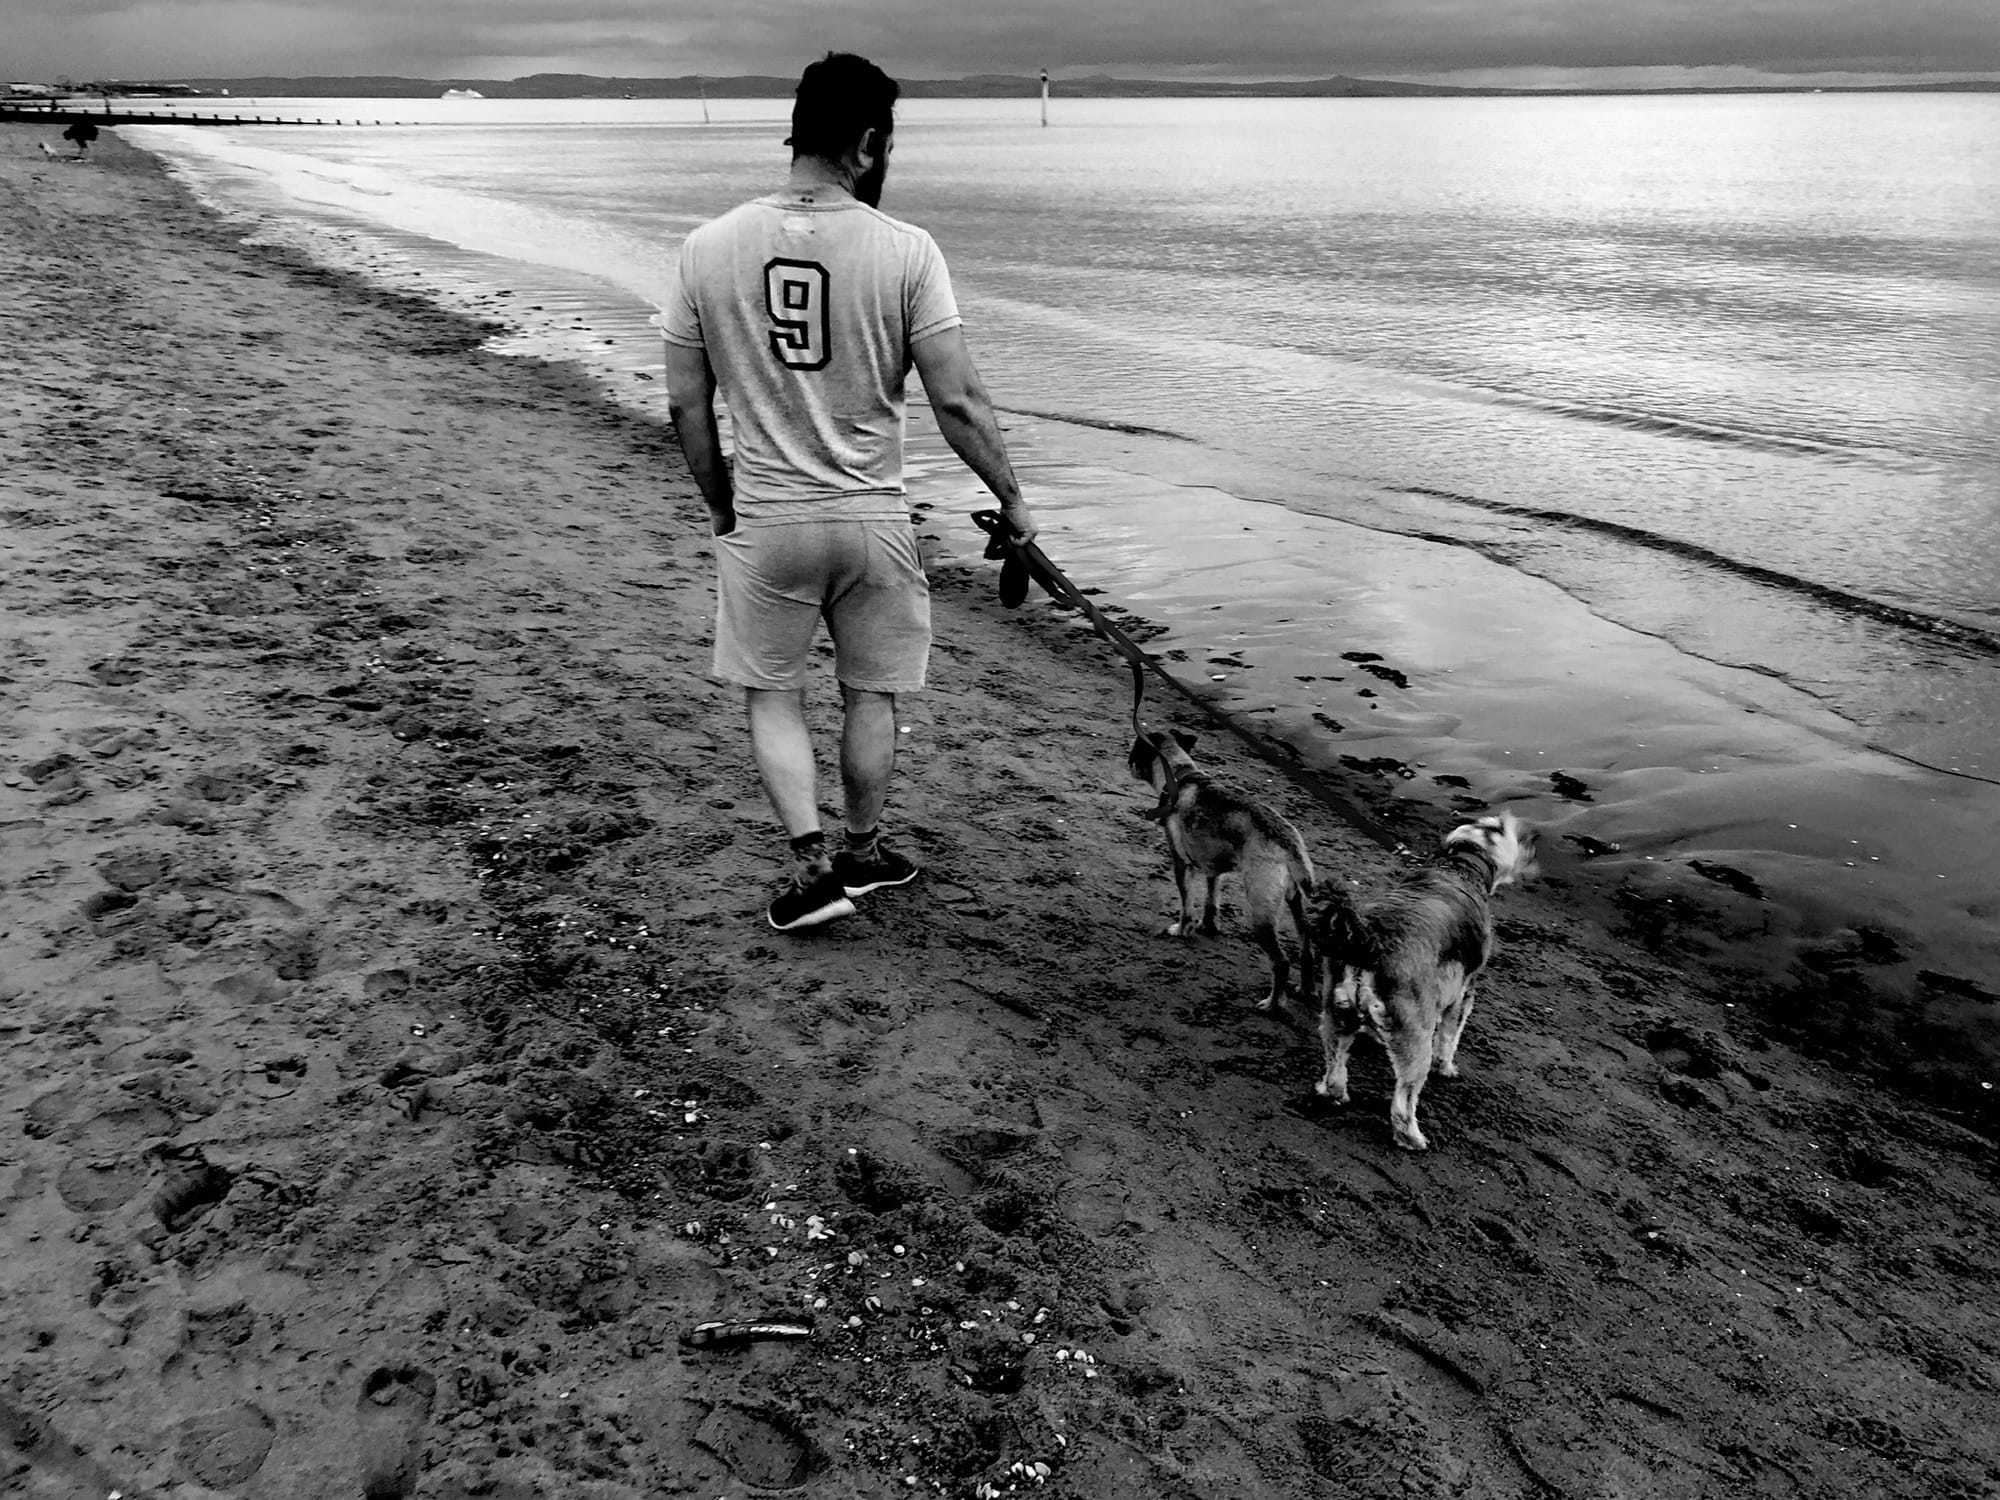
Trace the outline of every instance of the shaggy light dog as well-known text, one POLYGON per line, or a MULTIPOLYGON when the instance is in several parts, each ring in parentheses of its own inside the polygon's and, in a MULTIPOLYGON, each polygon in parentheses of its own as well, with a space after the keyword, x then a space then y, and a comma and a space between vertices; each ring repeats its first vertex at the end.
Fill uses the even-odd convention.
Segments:
POLYGON ((1432 1066, 1445 1077, 1456 1076, 1455 1055, 1474 1001, 1474 981, 1491 957, 1494 941, 1488 901, 1499 888, 1533 873, 1536 847, 1535 832, 1510 813, 1461 824, 1445 837, 1437 863, 1384 895, 1359 904, 1336 889, 1320 907, 1313 946, 1321 966, 1319 1027, 1327 1065, 1316 1091, 1342 1105, 1348 1101, 1347 1055, 1356 1037, 1365 1031, 1384 1045, 1396 1075, 1389 1119, 1397 1146, 1418 1152, 1429 1147, 1416 1118, 1418 1100, 1432 1066))

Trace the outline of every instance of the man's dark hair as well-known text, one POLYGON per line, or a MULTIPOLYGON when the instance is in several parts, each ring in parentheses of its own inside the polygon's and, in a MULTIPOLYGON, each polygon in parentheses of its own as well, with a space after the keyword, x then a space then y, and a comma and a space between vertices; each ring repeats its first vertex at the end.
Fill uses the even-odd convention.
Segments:
POLYGON ((795 155, 837 162, 872 128, 885 139, 893 130, 893 113, 901 87, 871 61, 851 53, 830 53, 804 70, 796 90, 789 143, 795 155))

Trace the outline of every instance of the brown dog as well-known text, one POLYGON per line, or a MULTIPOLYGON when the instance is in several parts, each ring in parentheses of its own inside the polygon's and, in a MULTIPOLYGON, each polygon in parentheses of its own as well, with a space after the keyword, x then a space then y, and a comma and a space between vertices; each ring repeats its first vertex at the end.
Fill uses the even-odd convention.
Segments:
POLYGON ((1473 1004, 1473 983, 1494 949, 1489 899, 1500 887, 1534 872, 1535 832, 1510 813, 1461 824, 1444 838, 1438 863, 1382 896, 1359 905, 1337 890, 1320 909, 1314 945, 1322 968, 1320 1027, 1327 1069, 1315 1090, 1343 1105, 1347 1102, 1346 1057, 1355 1037, 1365 1030, 1384 1044, 1397 1078, 1389 1116, 1397 1145, 1415 1151, 1429 1147, 1415 1119, 1418 1099, 1432 1066, 1446 1077, 1456 1076, 1455 1053, 1473 1004))
POLYGON ((1181 904, 1181 919, 1164 929, 1167 935, 1189 938, 1196 933, 1195 909, 1197 884, 1205 887, 1198 931, 1207 936, 1217 932, 1217 886, 1222 875, 1234 873, 1241 882, 1255 941, 1271 960, 1271 990, 1257 1008, 1272 1011, 1290 994, 1289 961, 1276 931, 1280 914, 1289 910, 1301 943, 1301 977, 1310 998, 1313 975, 1310 928, 1303 897, 1315 888, 1315 875, 1301 835, 1280 813, 1237 789, 1215 782, 1197 767, 1189 754, 1196 737, 1178 729, 1169 732, 1142 730, 1127 753, 1130 773, 1156 791, 1160 805, 1149 815, 1164 826, 1181 904))

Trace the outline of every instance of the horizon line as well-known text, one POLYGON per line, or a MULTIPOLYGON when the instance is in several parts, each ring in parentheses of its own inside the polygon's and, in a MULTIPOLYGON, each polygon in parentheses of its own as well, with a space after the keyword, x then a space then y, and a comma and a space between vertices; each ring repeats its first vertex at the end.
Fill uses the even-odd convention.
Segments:
MULTIPOLYGON (((1940 77, 1933 72, 1903 83, 1814 82, 1815 77, 1852 76, 1852 70, 1830 70, 1825 74, 1797 74, 1798 82, 1598 84, 1583 82, 1549 85, 1459 84, 1337 73, 1291 78, 1160 78, 1123 76, 1102 71, 1062 78, 1049 71, 1050 86, 1109 86, 1161 95, 1190 94, 1284 95, 1349 86, 1364 90, 1473 96, 1535 96, 1723 93, 2000 91, 2000 75, 1940 77)), ((557 80, 580 80, 611 87, 634 85, 716 85, 759 88, 777 91, 772 98, 791 94, 797 81, 789 75, 751 73, 615 74, 544 70, 508 78, 377 73, 276 73, 139 78, 62 79, 71 93, 96 93, 107 89, 138 90, 153 87, 225 86, 241 83, 388 83, 450 87, 483 84, 504 88, 557 80)), ((899 78, 906 89, 1015 85, 1034 90, 1042 82, 1037 73, 982 72, 949 76, 899 78)))

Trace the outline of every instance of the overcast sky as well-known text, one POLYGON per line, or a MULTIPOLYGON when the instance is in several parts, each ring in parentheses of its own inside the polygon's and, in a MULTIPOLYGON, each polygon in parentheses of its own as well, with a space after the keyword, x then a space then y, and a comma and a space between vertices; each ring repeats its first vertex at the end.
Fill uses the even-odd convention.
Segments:
POLYGON ((1798 74, 1836 74, 1842 82, 2000 76, 2000 0, 927 0, 310 0, 7 0, 0 24, 0 75, 8 79, 346 74, 509 78, 547 70, 635 76, 766 73, 788 75, 828 47, 866 52, 901 77, 947 77, 987 72, 1177 76, 1267 78, 1347 75, 1521 84, 1803 81, 1798 74))

